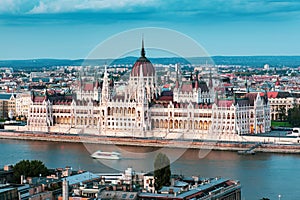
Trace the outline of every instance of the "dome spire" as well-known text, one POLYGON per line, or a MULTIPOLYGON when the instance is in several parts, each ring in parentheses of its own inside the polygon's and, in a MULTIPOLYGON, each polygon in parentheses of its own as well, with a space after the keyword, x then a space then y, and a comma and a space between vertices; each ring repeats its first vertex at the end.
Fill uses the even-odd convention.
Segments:
POLYGON ((142 46, 141 53, 141 57, 145 57, 145 53, 144 44, 144 38, 142 35, 142 46))

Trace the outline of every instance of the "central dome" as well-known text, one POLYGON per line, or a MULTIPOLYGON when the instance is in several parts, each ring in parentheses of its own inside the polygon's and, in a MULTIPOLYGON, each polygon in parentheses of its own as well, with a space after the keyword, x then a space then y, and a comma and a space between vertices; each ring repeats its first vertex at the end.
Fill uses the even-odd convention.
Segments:
POLYGON ((141 56, 135 63, 132 69, 131 74, 132 77, 138 77, 140 74, 140 68, 142 68, 143 76, 155 76, 155 70, 152 64, 145 56, 144 42, 142 39, 142 43, 141 56))

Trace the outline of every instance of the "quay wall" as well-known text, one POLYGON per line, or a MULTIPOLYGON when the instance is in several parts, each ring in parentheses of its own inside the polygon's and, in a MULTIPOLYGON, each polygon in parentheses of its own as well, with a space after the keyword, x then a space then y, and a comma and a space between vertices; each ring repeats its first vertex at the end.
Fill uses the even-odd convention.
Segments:
POLYGON ((9 131, 0 131, 0 139, 9 139, 26 140, 45 141, 64 142, 87 143, 107 144, 114 145, 139 146, 165 148, 181 148, 200 149, 211 150, 234 151, 244 150, 248 149, 258 142, 263 143, 259 147, 254 150, 257 152, 287 153, 300 153, 300 149, 299 138, 285 138, 265 137, 253 136, 219 137, 218 140, 172 140, 149 138, 144 139, 142 138, 109 137, 93 135, 60 134, 48 133, 29 133, 9 131))

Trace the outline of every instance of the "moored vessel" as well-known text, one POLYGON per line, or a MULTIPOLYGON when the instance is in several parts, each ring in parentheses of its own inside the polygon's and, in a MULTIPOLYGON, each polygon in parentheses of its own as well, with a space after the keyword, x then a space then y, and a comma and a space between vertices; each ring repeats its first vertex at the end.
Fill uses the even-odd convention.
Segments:
POLYGON ((118 152, 106 152, 99 150, 95 152, 91 155, 92 158, 99 159, 103 159, 118 160, 121 158, 121 154, 118 152))
POLYGON ((293 137, 299 137, 300 135, 300 128, 293 128, 292 132, 286 135, 286 136, 293 137))

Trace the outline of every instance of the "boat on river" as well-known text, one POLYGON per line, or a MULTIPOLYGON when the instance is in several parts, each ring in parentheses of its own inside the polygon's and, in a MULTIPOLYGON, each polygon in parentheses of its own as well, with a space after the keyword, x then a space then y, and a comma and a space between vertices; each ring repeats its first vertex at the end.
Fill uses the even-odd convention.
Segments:
POLYGON ((291 137, 300 137, 300 128, 293 128, 292 132, 286 135, 286 136, 291 137))
POLYGON ((255 155, 255 151, 253 150, 243 150, 236 152, 240 155, 255 155))
POLYGON ((118 152, 106 152, 99 150, 97 151, 92 154, 91 155, 92 158, 97 159, 104 159, 115 160, 119 160, 121 158, 121 154, 118 152))

